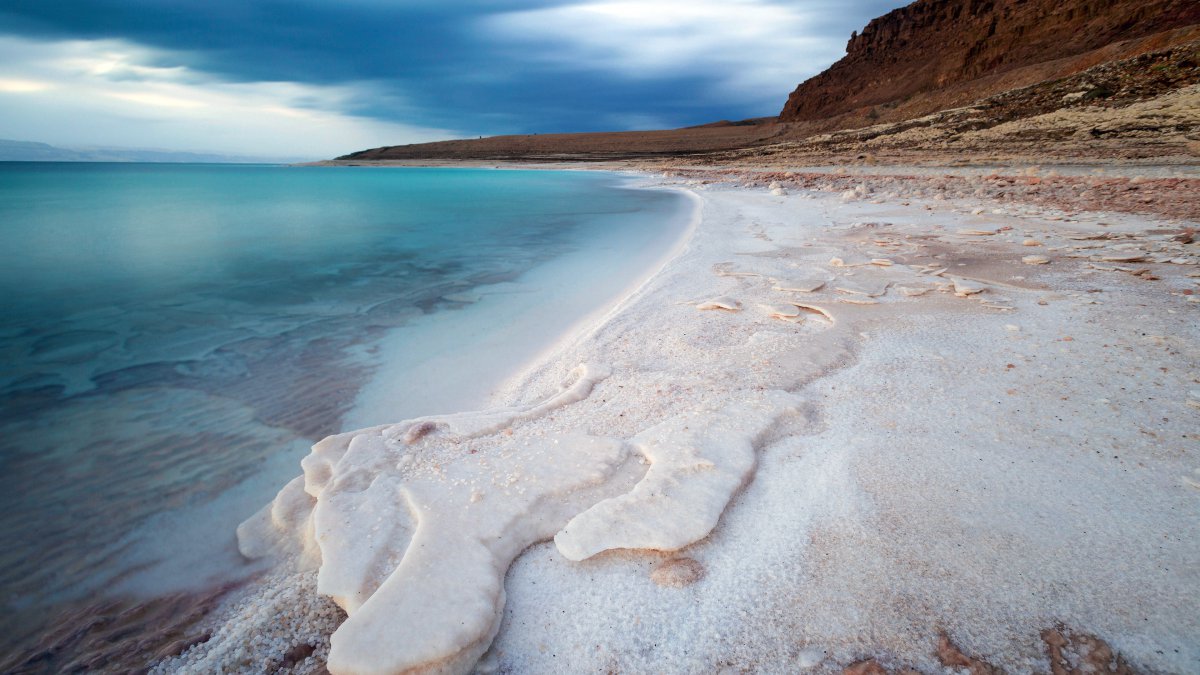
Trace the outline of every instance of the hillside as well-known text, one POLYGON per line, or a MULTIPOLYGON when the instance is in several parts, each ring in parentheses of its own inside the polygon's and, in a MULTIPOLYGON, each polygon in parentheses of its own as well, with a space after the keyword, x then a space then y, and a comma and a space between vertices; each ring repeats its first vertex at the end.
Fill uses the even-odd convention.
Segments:
POLYGON ((591 161, 666 158, 702 153, 731 150, 768 143, 785 131, 772 117, 752 124, 716 124, 683 129, 658 131, 512 135, 386 147, 356 152, 337 159, 354 161, 456 159, 521 160, 549 161, 586 159, 591 161))
POLYGON ((1200 39, 1179 46, 1104 63, 1065 77, 1050 79, 919 116, 896 114, 888 121, 839 116, 840 125, 825 124, 830 131, 810 134, 812 123, 780 124, 790 128, 810 127, 809 132, 784 134, 777 143, 708 154, 695 163, 718 164, 798 164, 900 162, 1070 162, 1101 160, 1195 162, 1200 155, 1200 39))
MULTIPOLYGON (((904 101, 916 96, 978 81, 972 92, 976 98, 1079 71, 1082 64, 1067 61, 1043 70, 1028 68, 1091 52, 1117 42, 1133 40, 1200 23, 1200 3, 1193 0, 920 0, 871 21, 860 34, 851 35, 846 56, 822 73, 797 86, 783 108, 779 119, 789 122, 822 119, 864 107, 904 101), (994 76, 1026 69, 1015 78, 1002 79, 994 76)), ((1152 48, 1164 45, 1142 44, 1152 48)))
POLYGON ((1200 114, 1195 87, 1200 85, 1200 2, 1189 0, 920 0, 876 19, 850 38, 847 55, 822 73, 799 85, 778 117, 660 131, 505 136, 377 148, 339 157, 341 162, 416 161, 596 161, 627 160, 656 163, 843 163, 849 161, 1084 161, 1102 159, 1193 161, 1200 153, 1200 114))

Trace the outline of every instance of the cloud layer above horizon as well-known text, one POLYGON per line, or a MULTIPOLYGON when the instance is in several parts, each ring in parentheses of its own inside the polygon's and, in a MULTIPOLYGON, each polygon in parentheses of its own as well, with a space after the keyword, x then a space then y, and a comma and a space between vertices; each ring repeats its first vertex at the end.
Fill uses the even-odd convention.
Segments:
POLYGON ((382 145, 491 134, 663 128, 776 114, 792 88, 841 56, 849 33, 899 3, 894 0, 645 0, 537 1, 469 0, 433 5, 412 0, 77 0, 1 0, 0 19, 0 137, 64 145, 109 145, 267 155, 321 157, 382 145))

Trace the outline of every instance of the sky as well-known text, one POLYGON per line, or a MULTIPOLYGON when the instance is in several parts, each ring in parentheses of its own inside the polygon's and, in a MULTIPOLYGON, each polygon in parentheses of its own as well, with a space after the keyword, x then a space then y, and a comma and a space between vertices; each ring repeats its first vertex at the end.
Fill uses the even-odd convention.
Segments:
POLYGON ((63 146, 111 146, 292 157, 330 157, 366 148, 481 135, 668 128, 778 114, 792 88, 843 56, 849 34, 904 0, 439 0, 0 0, 0 138, 37 141, 63 146))

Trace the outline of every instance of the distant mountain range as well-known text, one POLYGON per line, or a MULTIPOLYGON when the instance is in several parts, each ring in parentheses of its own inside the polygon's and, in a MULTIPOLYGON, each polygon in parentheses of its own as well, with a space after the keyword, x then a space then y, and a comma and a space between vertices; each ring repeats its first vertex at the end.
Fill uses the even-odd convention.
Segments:
POLYGON ((107 147, 64 148, 38 142, 0 139, 0 161, 96 162, 196 163, 287 163, 304 161, 308 158, 254 157, 250 156, 186 152, 156 149, 139 149, 107 147))

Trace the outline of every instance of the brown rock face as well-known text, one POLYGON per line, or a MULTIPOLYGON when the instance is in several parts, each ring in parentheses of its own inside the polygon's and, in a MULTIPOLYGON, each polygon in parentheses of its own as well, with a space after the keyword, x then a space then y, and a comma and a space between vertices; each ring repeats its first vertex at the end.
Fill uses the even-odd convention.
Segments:
POLYGON ((1118 42, 1200 23, 1200 0, 920 0, 871 21, 860 34, 851 36, 845 57, 822 73, 801 84, 790 96, 780 116, 780 121, 816 120, 878 104, 900 101, 919 94, 1040 63, 1074 56, 1118 42))

